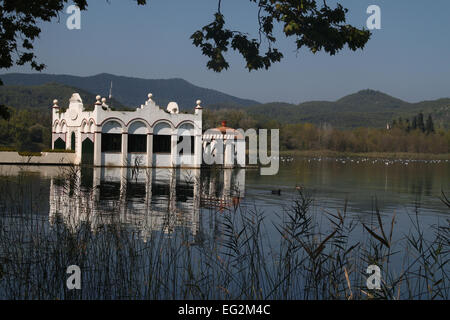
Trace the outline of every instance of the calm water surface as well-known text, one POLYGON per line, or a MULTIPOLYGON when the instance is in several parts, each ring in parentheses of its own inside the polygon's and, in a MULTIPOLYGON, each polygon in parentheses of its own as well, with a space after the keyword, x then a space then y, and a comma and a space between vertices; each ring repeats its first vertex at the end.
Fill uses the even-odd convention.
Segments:
MULTIPOLYGON (((70 207, 79 206, 77 217, 66 216, 67 221, 83 220, 83 209, 92 208, 102 214, 109 214, 121 201, 127 204, 127 212, 113 213, 120 216, 120 221, 138 229, 145 222, 151 224, 151 229, 165 228, 164 217, 168 211, 176 213, 171 229, 181 227, 190 229, 195 236, 201 228, 209 228, 201 223, 211 218, 211 212, 217 214, 238 204, 250 210, 256 208, 264 212, 267 221, 278 223, 280 213, 291 205, 297 194, 296 186, 301 186, 313 199, 312 215, 319 224, 327 224, 326 213, 342 212, 347 201, 347 212, 351 218, 366 222, 373 220, 373 214, 377 207, 384 218, 390 220, 395 213, 397 234, 406 233, 411 227, 411 219, 417 211, 422 226, 445 224, 450 217, 449 209, 440 201, 441 191, 450 194, 450 163, 446 161, 407 161, 328 159, 297 159, 289 163, 282 163, 277 176, 261 176, 258 169, 217 171, 181 170, 156 169, 136 171, 129 169, 99 169, 82 171, 79 186, 65 192, 58 182, 58 176, 68 169, 53 167, 34 167, 0 166, 0 189, 3 194, 0 206, 12 207, 22 193, 31 210, 42 215, 48 215, 51 223, 52 216, 70 207), (83 195, 84 201, 73 201, 74 195, 83 195), (85 191, 93 188, 94 194, 88 197, 85 191), (13 190, 16 196, 4 196, 13 190), (94 206, 94 201, 102 204, 94 206)), ((269 222, 269 235, 273 235, 274 230, 269 222)), ((174 230, 164 230, 169 233, 174 230)))
POLYGON ((329 159, 298 160, 286 165, 282 165, 278 176, 268 177, 260 176, 258 171, 251 171, 247 173, 246 187, 246 197, 266 207, 268 212, 273 211, 278 206, 288 203, 295 195, 295 186, 304 186, 313 197, 316 214, 320 217, 325 212, 335 212, 344 208, 346 200, 348 201, 347 211, 353 218, 363 221, 371 218, 377 207, 384 217, 391 217, 395 214, 398 222, 397 229, 406 232, 410 226, 410 216, 414 216, 417 211, 420 219, 423 223, 430 225, 445 222, 450 216, 449 210, 440 199, 443 190, 447 195, 450 191, 450 163, 446 161, 408 161, 329 159), (281 196, 276 196, 267 192, 268 189, 281 189, 281 196))

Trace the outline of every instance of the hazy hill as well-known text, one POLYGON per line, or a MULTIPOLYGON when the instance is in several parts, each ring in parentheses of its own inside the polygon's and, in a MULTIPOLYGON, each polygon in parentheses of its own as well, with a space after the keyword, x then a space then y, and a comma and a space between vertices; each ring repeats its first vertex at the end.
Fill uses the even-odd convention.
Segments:
MULTIPOLYGON (((64 108, 68 107, 70 98, 74 92, 78 92, 82 99, 85 107, 93 107, 96 100, 94 94, 81 89, 67 86, 62 84, 54 83, 43 84, 45 85, 27 86, 18 85, 6 86, 0 86, 0 103, 17 109, 32 108, 46 109, 51 110, 53 100, 55 99, 59 100, 59 106, 64 108)), ((113 99, 114 100, 107 102, 117 109, 121 109, 125 107, 113 99)))
POLYGON ((202 88, 194 85, 182 79, 153 80, 111 75, 112 74, 99 74, 94 76, 84 77, 65 75, 35 74, 24 74, 13 73, 9 74, 4 74, 0 76, 5 85, 33 86, 42 85, 48 83, 59 83, 68 86, 82 89, 95 95, 108 96, 109 94, 111 81, 113 82, 113 97, 125 106, 134 108, 139 106, 144 103, 147 97, 148 93, 153 93, 155 102, 163 108, 171 101, 177 102, 182 110, 188 111, 194 109, 196 100, 200 99, 205 107, 213 107, 217 104, 225 104, 237 107, 243 107, 258 104, 258 102, 252 100, 242 99, 214 90, 202 88))
POLYGON ((353 94, 348 95, 336 101, 342 110, 368 112, 392 111, 399 110, 403 108, 408 108, 408 103, 399 99, 393 97, 381 92, 367 89, 368 90, 363 90, 353 94))
POLYGON ((450 99, 441 99, 433 101, 427 101, 416 103, 409 103, 393 97, 378 91, 370 90, 363 90, 357 93, 346 96, 334 102, 326 101, 319 101, 305 102, 297 105, 284 103, 270 103, 253 106, 247 109, 251 114, 260 115, 264 115, 269 118, 287 123, 308 122, 316 124, 328 123, 337 128, 353 128, 362 126, 379 127, 385 127, 387 123, 399 117, 407 118, 411 118, 421 111, 425 114, 431 113, 437 124, 448 128, 450 124, 450 99))
POLYGON ((414 103, 409 103, 381 92, 372 90, 364 90, 346 96, 336 101, 317 101, 305 102, 297 105, 280 102, 261 104, 255 101, 237 98, 214 90, 197 87, 182 79, 156 80, 149 80, 103 74, 90 77, 80 77, 64 75, 32 74, 5 74, 0 77, 6 85, 0 88, 0 103, 19 108, 24 107, 49 107, 54 98, 61 100, 60 105, 64 107, 68 105, 68 100, 73 92, 79 92, 85 103, 92 105, 95 101, 95 95, 109 96, 110 81, 113 81, 113 96, 117 101, 112 101, 113 107, 119 108, 140 106, 146 99, 148 92, 152 92, 155 96, 155 101, 164 108, 169 101, 177 101, 183 111, 192 111, 197 99, 201 99, 206 109, 216 109, 220 108, 235 109, 243 108, 251 114, 255 116, 287 123, 310 122, 318 125, 328 123, 335 127, 344 129, 359 127, 385 127, 387 123, 399 117, 410 119, 421 111, 426 115, 431 112, 436 125, 450 128, 450 98, 414 103))

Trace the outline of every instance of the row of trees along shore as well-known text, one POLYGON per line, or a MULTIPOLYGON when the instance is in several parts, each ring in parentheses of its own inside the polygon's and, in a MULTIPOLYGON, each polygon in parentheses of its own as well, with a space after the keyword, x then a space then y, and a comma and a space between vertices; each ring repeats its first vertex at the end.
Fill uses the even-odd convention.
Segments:
MULTIPOLYGON (((342 130, 334 128, 327 124, 315 125, 310 123, 284 124, 259 116, 250 115, 243 110, 222 110, 213 111, 205 110, 203 123, 204 129, 216 127, 226 118, 229 127, 246 129, 257 128, 280 129, 280 150, 329 150, 339 152, 367 153, 372 152, 397 152, 420 153, 443 154, 450 153, 450 131, 442 128, 435 128, 430 115, 425 122, 422 113, 410 120, 396 119, 386 128, 357 128, 350 130, 342 130)), ((10 108, 11 116, 7 119, 0 119, 0 150, 13 149, 20 151, 42 151, 51 147, 51 113, 35 110, 18 110, 10 108)))
POLYGON ((349 152, 353 153, 394 152, 444 154, 450 153, 450 130, 443 128, 435 128, 431 115, 424 123, 422 114, 417 115, 410 121, 397 119, 385 128, 369 128, 363 127, 346 130, 337 129, 326 123, 319 125, 308 123, 285 124, 260 116, 251 115, 243 110, 223 110, 213 111, 205 110, 203 124, 205 129, 214 127, 224 119, 227 119, 228 126, 241 129, 257 128, 280 129, 280 150, 327 150, 339 152, 349 152))

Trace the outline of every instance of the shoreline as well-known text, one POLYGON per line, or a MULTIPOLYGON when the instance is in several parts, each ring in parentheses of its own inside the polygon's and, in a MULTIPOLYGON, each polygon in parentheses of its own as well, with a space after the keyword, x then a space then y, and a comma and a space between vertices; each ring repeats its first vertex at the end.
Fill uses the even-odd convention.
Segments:
POLYGON ((280 156, 288 156, 308 158, 363 158, 399 160, 450 160, 450 153, 444 154, 411 153, 399 152, 376 152, 362 153, 344 152, 340 152, 328 150, 284 150, 280 152, 280 156))

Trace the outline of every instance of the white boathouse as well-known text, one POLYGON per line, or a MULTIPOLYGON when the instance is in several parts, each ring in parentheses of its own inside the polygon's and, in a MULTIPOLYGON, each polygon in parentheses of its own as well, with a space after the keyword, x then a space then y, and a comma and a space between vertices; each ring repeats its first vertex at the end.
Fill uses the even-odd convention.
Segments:
POLYGON ((58 106, 58 101, 54 100, 53 110, 52 139, 52 150, 71 150, 75 152, 74 165, 83 165, 122 167, 176 167, 199 168, 203 165, 203 150, 224 155, 218 158, 224 167, 245 167, 245 138, 235 130, 224 126, 210 130, 204 134, 202 128, 202 102, 198 100, 192 114, 181 113, 176 102, 170 102, 166 109, 159 107, 153 100, 153 95, 149 93, 147 102, 133 111, 113 111, 106 103, 106 98, 96 97, 96 103, 92 111, 85 110, 82 99, 78 93, 74 93, 70 99, 68 108, 64 110, 58 106))

